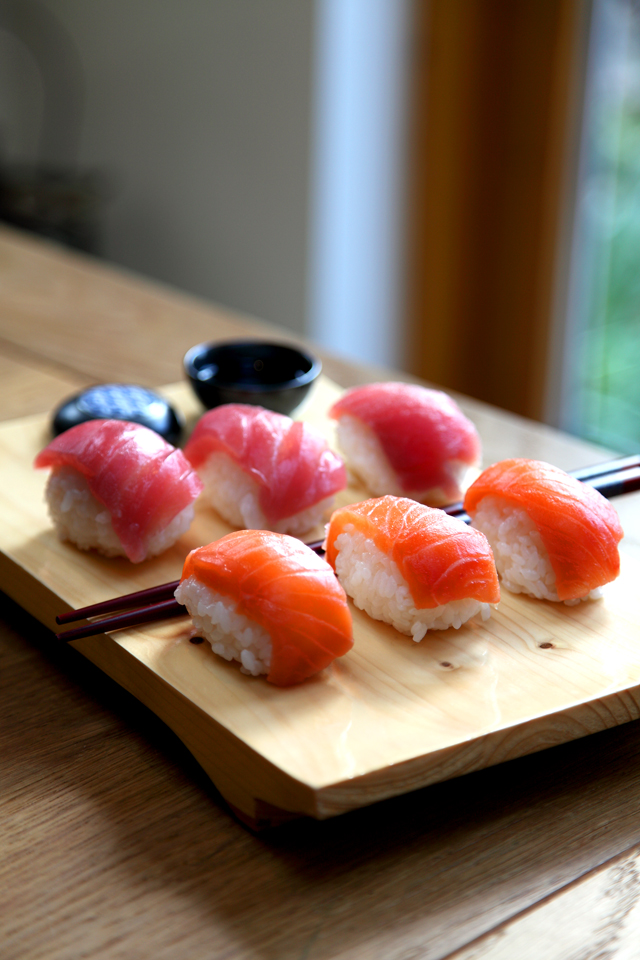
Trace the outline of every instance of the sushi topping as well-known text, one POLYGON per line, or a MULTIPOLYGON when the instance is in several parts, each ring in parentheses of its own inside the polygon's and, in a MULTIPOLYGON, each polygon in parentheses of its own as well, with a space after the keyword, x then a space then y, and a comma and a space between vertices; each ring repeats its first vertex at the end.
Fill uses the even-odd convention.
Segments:
POLYGON ((479 436, 473 424, 462 412, 453 399, 443 392, 411 384, 389 382, 366 385, 350 389, 331 408, 330 415, 337 419, 347 416, 354 418, 372 431, 398 480, 402 492, 408 494, 420 492, 439 491, 438 502, 449 503, 461 497, 460 478, 467 472, 466 468, 479 465, 481 449, 479 436))
POLYGON ((330 450, 324 437, 310 425, 256 406, 229 403, 211 410, 200 419, 185 449, 185 456, 198 470, 213 453, 225 453, 258 483, 259 491, 259 504, 268 521, 275 522, 299 513, 340 491, 347 486, 346 471, 342 460, 330 450))
MULTIPOLYGON (((201 587, 208 588, 216 605, 228 600, 227 609, 221 612, 216 622, 227 622, 234 634, 251 632, 251 642, 237 635, 237 642, 242 648, 237 656, 246 671, 256 674, 263 671, 258 664, 264 664, 269 682, 282 686, 295 684, 313 675, 350 650, 353 644, 351 616, 344 591, 336 579, 330 566, 308 547, 292 537, 268 531, 246 530, 232 533, 211 544, 192 551, 185 561, 181 583, 175 596, 192 612, 201 609, 201 587), (233 629, 240 622, 242 630, 233 629)), ((209 637, 213 647, 221 640, 216 636, 209 637)))
POLYGON ((135 423, 115 420, 90 420, 71 428, 56 438, 37 455, 34 466, 38 468, 53 467, 54 473, 70 467, 85 480, 92 497, 106 508, 112 526, 128 558, 136 563, 146 558, 148 542, 190 505, 202 491, 202 483, 181 451, 168 443, 154 431, 135 423))
POLYGON ((500 589, 491 549, 485 536, 459 520, 448 516, 440 510, 428 507, 406 498, 387 496, 340 508, 332 515, 326 542, 327 560, 335 569, 337 560, 336 540, 348 525, 371 541, 375 547, 392 560, 406 583, 413 603, 417 609, 435 608, 451 602, 470 598, 484 603, 495 604, 500 600, 500 589))
MULTIPOLYGON (((522 587, 523 591, 553 599, 569 601, 587 597, 599 587, 613 580, 619 575, 620 563, 618 545, 624 534, 618 516, 612 504, 593 488, 548 463, 525 459, 510 459, 492 465, 471 485, 465 497, 464 507, 473 519, 491 508, 497 519, 492 521, 504 535, 500 538, 506 542, 508 525, 513 526, 518 515, 525 515, 518 522, 521 528, 525 521, 533 531, 526 540, 535 546, 533 538, 539 537, 544 550, 537 549, 539 556, 550 563, 555 579, 551 584, 552 594, 536 592, 536 587, 522 587)), ((518 543, 512 542, 512 551, 518 550, 518 543)), ((501 545, 500 552, 504 553, 508 547, 501 545)))

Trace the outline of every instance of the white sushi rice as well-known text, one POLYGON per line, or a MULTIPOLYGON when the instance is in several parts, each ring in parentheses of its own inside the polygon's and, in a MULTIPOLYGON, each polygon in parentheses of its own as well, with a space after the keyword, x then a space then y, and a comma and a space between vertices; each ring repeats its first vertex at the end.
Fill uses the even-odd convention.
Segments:
POLYGON ((215 509, 227 522, 236 527, 247 529, 263 529, 296 536, 306 533, 322 522, 333 508, 334 500, 333 496, 324 499, 304 510, 278 521, 268 521, 260 506, 259 497, 260 487, 257 481, 240 467, 230 456, 222 452, 215 452, 209 456, 203 465, 198 468, 198 473, 205 486, 204 495, 215 509))
MULTIPOLYGON (((59 539, 75 543, 80 549, 87 550, 94 549, 107 557, 126 556, 123 546, 112 525, 110 512, 93 495, 83 474, 69 466, 61 466, 53 469, 48 480, 45 493, 49 511, 59 539)), ((194 506, 190 504, 176 515, 167 526, 149 538, 146 547, 146 556, 155 556, 165 551, 188 529, 194 517, 194 506)))
MULTIPOLYGON (((390 495, 409 498, 435 506, 442 506, 451 502, 452 497, 439 487, 415 491, 407 491, 401 487, 398 478, 373 430, 357 418, 345 414, 340 417, 337 427, 337 443, 343 453, 350 467, 364 482, 374 496, 390 495)), ((447 472, 458 489, 457 497, 461 498, 464 491, 469 484, 478 474, 477 468, 458 460, 449 460, 446 466, 447 472)))
POLYGON ((210 642, 213 652, 228 661, 235 660, 241 663, 241 672, 255 676, 269 673, 271 661, 272 643, 269 633, 255 622, 240 612, 238 606, 232 599, 213 590, 192 576, 183 581, 175 592, 176 599, 186 607, 193 621, 196 634, 210 642))
MULTIPOLYGON (((485 534, 492 548, 498 573, 505 588, 513 593, 523 593, 538 598, 559 602, 556 586, 556 576, 550 561, 549 555, 538 530, 526 511, 513 505, 503 497, 487 496, 480 501, 472 525, 485 534)), ((563 601, 568 605, 574 605, 585 599, 597 599, 602 596, 602 588, 598 587, 582 598, 563 601)))
POLYGON ((419 609, 415 607, 407 583, 395 562, 376 546, 372 540, 357 532, 352 524, 347 524, 335 542, 337 551, 336 572, 342 585, 357 606, 375 619, 389 623, 402 633, 420 642, 428 630, 457 629, 474 615, 481 613, 483 621, 491 615, 491 605, 471 598, 466 598, 433 608, 419 609))

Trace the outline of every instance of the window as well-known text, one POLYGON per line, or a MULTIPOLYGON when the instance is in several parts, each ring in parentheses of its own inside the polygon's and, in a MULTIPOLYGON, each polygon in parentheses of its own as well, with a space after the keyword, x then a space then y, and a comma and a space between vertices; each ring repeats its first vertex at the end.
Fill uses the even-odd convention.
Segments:
POLYGON ((640 449, 640 4, 635 0, 596 0, 593 12, 582 151, 582 167, 577 206, 569 316, 565 355, 565 386, 560 425, 584 438, 630 453, 640 449))

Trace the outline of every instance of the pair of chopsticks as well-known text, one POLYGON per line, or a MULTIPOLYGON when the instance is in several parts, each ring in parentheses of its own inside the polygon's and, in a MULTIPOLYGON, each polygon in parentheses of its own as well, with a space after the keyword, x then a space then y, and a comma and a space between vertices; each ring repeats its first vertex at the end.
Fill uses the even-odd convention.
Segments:
MULTIPOLYGON (((94 604, 56 616, 56 623, 62 625, 93 617, 105 617, 89 624, 56 634, 58 640, 71 641, 127 627, 186 615, 185 608, 175 599, 174 594, 181 580, 176 580, 164 584, 94 604), (113 612, 115 616, 103 616, 113 612)), ((317 553, 324 556, 323 540, 307 544, 317 553)))
MULTIPOLYGON (((141 624, 186 615, 184 606, 175 601, 174 592, 181 581, 177 580, 75 610, 56 617, 56 622, 61 626, 84 618, 103 617, 87 625, 62 632, 56 635, 57 639, 69 641, 141 624)), ((604 496, 609 498, 640 489, 640 454, 617 459, 571 472, 570 475, 595 488, 604 496)), ((443 512, 469 523, 470 519, 463 509, 462 502, 445 507, 443 512)), ((323 556, 322 540, 308 544, 317 553, 323 556)))

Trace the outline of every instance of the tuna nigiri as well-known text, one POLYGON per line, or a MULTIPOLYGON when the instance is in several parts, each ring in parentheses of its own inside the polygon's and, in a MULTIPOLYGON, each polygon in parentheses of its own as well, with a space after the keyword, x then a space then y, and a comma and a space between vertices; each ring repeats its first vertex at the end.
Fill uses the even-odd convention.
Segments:
POLYGON ((418 641, 431 629, 457 628, 478 612, 486 619, 490 614, 490 605, 496 604, 500 597, 498 580, 489 543, 479 531, 471 529, 462 521, 409 499, 386 496, 338 509, 331 517, 326 540, 326 556, 349 596, 372 617, 392 624, 396 629, 418 641))
POLYGON ((95 549, 107 556, 126 555, 134 564, 162 552, 174 543, 191 524, 194 514, 193 502, 202 490, 201 482, 182 453, 153 431, 136 423, 112 420, 92 420, 77 425, 57 437, 39 453, 35 461, 36 468, 52 467, 45 494, 50 513, 60 539, 72 541, 82 549, 95 549))
POLYGON ((477 473, 481 455, 481 445, 477 431, 452 399, 445 393, 416 385, 390 382, 367 385, 348 390, 331 408, 330 415, 338 420, 338 444, 349 465, 364 481, 372 493, 377 495, 388 494, 408 497, 437 507, 460 500, 464 489, 477 473))
POLYGON ((344 591, 336 579, 330 566, 305 545, 291 537, 268 531, 235 531, 208 545, 192 551, 185 561, 181 582, 175 594, 177 600, 186 606, 199 633, 211 643, 213 651, 228 660, 239 660, 243 672, 254 675, 265 674, 268 681, 281 686, 289 686, 310 677, 350 650, 353 644, 351 616, 344 591))
POLYGON ((482 473, 467 491, 463 506, 472 518, 473 525, 484 532, 492 546, 502 583, 508 590, 550 600, 573 603, 600 595, 599 588, 617 577, 620 569, 618 545, 623 533, 615 508, 599 492, 548 463, 524 459, 511 459, 494 464, 482 473))
POLYGON ((346 471, 342 460, 330 450, 324 437, 310 425, 257 406, 229 404, 212 409, 200 419, 185 449, 185 455, 205 482, 205 494, 219 514, 231 524, 238 527, 273 530, 282 533, 303 534, 321 522, 332 508, 334 495, 347 486, 346 471))

